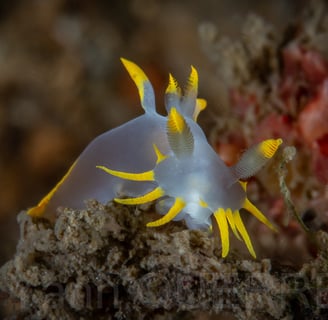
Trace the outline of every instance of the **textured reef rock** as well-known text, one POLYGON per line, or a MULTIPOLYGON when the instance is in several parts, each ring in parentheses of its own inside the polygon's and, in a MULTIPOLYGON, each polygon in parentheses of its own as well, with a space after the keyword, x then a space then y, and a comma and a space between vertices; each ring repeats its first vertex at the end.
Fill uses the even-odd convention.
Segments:
POLYGON ((231 255, 227 260, 220 259, 220 249, 209 233, 187 230, 182 223, 173 223, 158 229, 145 228, 145 223, 154 217, 140 208, 133 209, 111 203, 105 207, 91 200, 85 210, 61 209, 54 225, 45 219, 32 220, 24 211, 17 216, 21 233, 15 256, 0 269, 0 286, 6 298, 2 306, 6 315, 14 315, 24 319, 164 319, 182 318, 191 319, 207 319, 209 314, 233 314, 236 319, 292 319, 295 312, 308 315, 307 319, 314 319, 322 313, 328 305, 328 293, 323 276, 327 271, 327 234, 320 233, 322 247, 326 251, 319 254, 318 258, 298 271, 277 265, 273 267, 268 259, 260 261, 237 259, 231 255))

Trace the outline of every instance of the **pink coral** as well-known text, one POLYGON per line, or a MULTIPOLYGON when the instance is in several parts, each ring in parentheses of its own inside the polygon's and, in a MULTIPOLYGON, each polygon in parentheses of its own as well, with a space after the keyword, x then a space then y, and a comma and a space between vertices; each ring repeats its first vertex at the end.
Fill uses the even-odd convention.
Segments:
POLYGON ((319 91, 317 95, 310 101, 300 113, 298 119, 298 123, 302 136, 305 140, 308 145, 312 146, 315 141, 328 133, 328 75, 326 79, 319 87, 319 91))
POLYGON ((305 104, 316 95, 318 88, 327 77, 328 73, 328 64, 318 51, 306 49, 295 43, 292 43, 282 50, 283 68, 283 73, 282 82, 280 88, 280 94, 288 110, 294 112, 298 110, 292 110, 305 104))
POLYGON ((292 43, 283 50, 283 75, 280 90, 280 94, 286 108, 285 112, 292 114, 297 128, 298 137, 295 141, 311 151, 312 157, 311 161, 314 173, 320 182, 328 183, 328 158, 327 151, 328 121, 328 63, 320 53, 311 49, 306 49, 295 43, 292 43))

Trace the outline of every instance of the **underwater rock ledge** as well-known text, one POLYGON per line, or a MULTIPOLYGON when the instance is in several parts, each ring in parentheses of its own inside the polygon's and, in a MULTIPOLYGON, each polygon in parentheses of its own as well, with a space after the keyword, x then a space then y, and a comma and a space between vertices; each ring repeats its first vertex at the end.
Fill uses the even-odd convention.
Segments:
POLYGON ((236 319, 293 319, 296 312, 308 315, 306 319, 313 319, 322 313, 321 307, 327 306, 328 289, 318 288, 318 276, 327 273, 327 234, 322 231, 319 235, 324 252, 315 260, 297 272, 281 266, 271 267, 271 261, 267 259, 261 261, 249 260, 238 260, 232 257, 225 259, 220 258, 220 252, 207 232, 186 230, 182 223, 174 223, 158 229, 145 228, 145 222, 151 217, 141 210, 112 203, 104 206, 94 201, 89 201, 85 210, 60 209, 57 220, 53 224, 44 219, 33 219, 23 211, 17 216, 20 227, 20 238, 15 256, 0 269, 0 287, 2 292, 8 294, 6 301, 2 302, 3 316, 31 319, 123 319, 174 319, 178 313, 180 319, 195 319, 201 313, 206 320, 206 314, 226 312, 232 313, 236 319), (298 283, 303 278, 303 287, 298 283))

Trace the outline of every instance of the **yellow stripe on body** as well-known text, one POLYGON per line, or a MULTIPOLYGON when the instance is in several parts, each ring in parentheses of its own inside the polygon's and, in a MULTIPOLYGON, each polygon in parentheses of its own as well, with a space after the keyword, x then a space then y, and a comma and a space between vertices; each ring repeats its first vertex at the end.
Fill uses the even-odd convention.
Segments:
POLYGON ((45 210, 49 202, 55 193, 58 189, 63 183, 69 175, 75 166, 76 162, 74 162, 67 172, 62 178, 48 194, 44 197, 41 200, 36 206, 28 209, 27 212, 30 216, 36 217, 40 217, 44 215, 45 210))
POLYGON ((173 205, 167 213, 161 218, 155 221, 147 223, 146 227, 156 227, 161 226, 169 222, 175 218, 181 211, 185 206, 186 205, 182 198, 178 197, 177 197, 173 205))

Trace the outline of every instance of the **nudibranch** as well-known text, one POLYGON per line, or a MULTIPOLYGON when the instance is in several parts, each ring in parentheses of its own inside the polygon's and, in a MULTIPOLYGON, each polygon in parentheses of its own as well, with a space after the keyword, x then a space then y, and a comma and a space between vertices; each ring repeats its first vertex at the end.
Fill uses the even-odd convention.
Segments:
POLYGON ((213 226, 220 233, 222 249, 222 257, 226 257, 229 251, 229 226, 237 238, 244 241, 251 255, 256 257, 253 246, 240 214, 240 210, 244 208, 272 230, 276 230, 275 226, 247 199, 245 180, 260 170, 275 153, 282 141, 281 139, 268 139, 248 149, 234 166, 228 167, 208 143, 204 133, 196 121, 199 114, 206 106, 206 100, 197 98, 198 86, 198 75, 196 69, 192 67, 186 88, 183 94, 176 81, 170 73, 169 83, 165 93, 165 104, 168 115, 164 117, 156 112, 154 92, 151 84, 144 72, 135 64, 125 59, 120 59, 137 86, 144 114, 116 128, 102 134, 91 142, 55 187, 34 207, 28 210, 29 215, 38 217, 55 213, 57 206, 67 206, 78 209, 83 208, 85 199, 94 199, 104 203, 111 200, 127 205, 137 205, 157 200, 156 206, 158 213, 163 215, 160 219, 148 223, 147 227, 158 227, 172 220, 184 220, 189 229, 209 229, 213 226))

